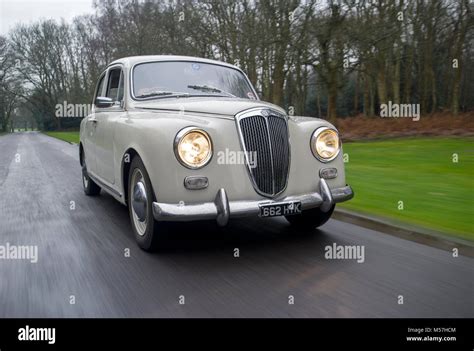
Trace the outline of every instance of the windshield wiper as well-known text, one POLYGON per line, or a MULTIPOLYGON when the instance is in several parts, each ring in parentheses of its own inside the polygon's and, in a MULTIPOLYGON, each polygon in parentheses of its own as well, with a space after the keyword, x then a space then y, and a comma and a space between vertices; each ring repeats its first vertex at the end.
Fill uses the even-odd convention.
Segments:
POLYGON ((188 85, 187 87, 191 89, 203 91, 203 92, 218 93, 224 94, 231 97, 236 97, 236 96, 230 93, 214 87, 205 85, 188 85))
POLYGON ((148 93, 147 93, 136 96, 136 98, 140 98, 157 97, 163 96, 178 97, 188 97, 189 95, 190 94, 181 92, 163 91, 153 91, 148 93))

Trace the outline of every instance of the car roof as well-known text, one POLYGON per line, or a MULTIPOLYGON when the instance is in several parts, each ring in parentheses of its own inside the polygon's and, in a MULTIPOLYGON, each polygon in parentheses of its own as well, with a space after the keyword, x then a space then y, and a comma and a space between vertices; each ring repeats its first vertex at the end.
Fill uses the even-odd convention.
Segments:
POLYGON ((142 56, 131 56, 118 59, 112 62, 108 66, 119 64, 123 64, 126 66, 132 66, 139 63, 151 62, 166 61, 180 61, 197 62, 213 64, 221 65, 240 70, 239 68, 233 65, 220 61, 196 57, 188 56, 164 55, 146 55, 142 56))

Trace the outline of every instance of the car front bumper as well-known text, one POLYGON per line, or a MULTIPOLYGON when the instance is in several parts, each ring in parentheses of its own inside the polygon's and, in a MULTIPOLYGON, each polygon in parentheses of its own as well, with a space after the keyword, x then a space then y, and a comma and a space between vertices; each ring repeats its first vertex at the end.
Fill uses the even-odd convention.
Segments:
POLYGON ((220 189, 217 193, 214 201, 210 202, 188 205, 183 203, 177 204, 153 202, 153 214, 156 221, 185 221, 206 220, 215 219, 220 226, 225 226, 228 222, 229 218, 234 218, 252 216, 259 216, 260 212, 260 205, 266 205, 276 203, 301 202, 301 209, 305 210, 318 207, 324 212, 329 211, 333 204, 351 199, 354 195, 352 188, 348 185, 338 188, 330 189, 325 180, 321 178, 319 184, 320 191, 312 193, 286 197, 277 199, 267 199, 247 201, 229 201, 225 189, 220 189))

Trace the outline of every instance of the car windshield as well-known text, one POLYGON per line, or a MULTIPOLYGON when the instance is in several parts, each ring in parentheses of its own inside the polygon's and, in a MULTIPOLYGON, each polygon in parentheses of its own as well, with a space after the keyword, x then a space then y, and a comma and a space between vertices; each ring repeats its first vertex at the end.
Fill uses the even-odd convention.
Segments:
POLYGON ((199 96, 233 97, 249 99, 256 99, 254 92, 245 76, 239 71, 230 67, 213 64, 198 62, 176 61, 168 61, 164 62, 156 62, 144 63, 136 65, 133 71, 133 89, 134 97, 138 99, 174 97, 199 96))

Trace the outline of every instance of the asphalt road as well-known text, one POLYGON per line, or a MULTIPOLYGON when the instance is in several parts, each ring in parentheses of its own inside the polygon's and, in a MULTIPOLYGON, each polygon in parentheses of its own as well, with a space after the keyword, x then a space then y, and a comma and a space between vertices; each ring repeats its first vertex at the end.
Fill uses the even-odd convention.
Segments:
POLYGON ((455 258, 448 252, 335 220, 310 233, 295 233, 283 218, 232 221, 226 229, 220 229, 212 222, 169 225, 166 243, 160 253, 149 254, 138 249, 132 235, 127 209, 105 193, 95 198, 85 196, 82 189, 77 147, 38 133, 18 133, 0 137, 0 245, 38 245, 38 263, 22 260, 0 260, 0 317, 474 317, 474 259, 460 256, 455 258), (365 245, 365 261, 324 259, 325 247, 334 243, 341 245, 365 245), (234 257, 234 248, 240 249, 240 257, 234 257), (294 296, 294 304, 289 304, 289 295, 294 296), (130 250, 130 257, 125 257, 126 248, 130 250), (403 304, 399 304, 399 295, 403 295, 403 304), (75 201, 75 209, 71 210, 71 201, 75 201), (70 304, 72 294, 76 303, 70 304), (178 302, 184 296, 184 305, 178 302))

